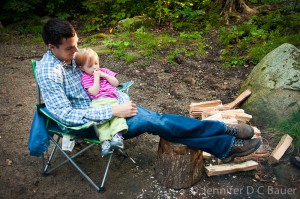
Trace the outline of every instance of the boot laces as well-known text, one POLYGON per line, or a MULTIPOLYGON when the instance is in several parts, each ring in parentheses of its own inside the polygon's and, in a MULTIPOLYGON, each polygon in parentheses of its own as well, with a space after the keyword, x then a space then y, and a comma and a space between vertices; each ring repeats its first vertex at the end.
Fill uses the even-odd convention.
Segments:
POLYGON ((230 135, 235 136, 238 134, 239 134, 240 131, 239 130, 238 126, 232 126, 228 125, 227 128, 226 132, 230 135))
POLYGON ((236 146, 240 147, 243 146, 245 141, 242 139, 235 139, 235 141, 233 145, 236 146))

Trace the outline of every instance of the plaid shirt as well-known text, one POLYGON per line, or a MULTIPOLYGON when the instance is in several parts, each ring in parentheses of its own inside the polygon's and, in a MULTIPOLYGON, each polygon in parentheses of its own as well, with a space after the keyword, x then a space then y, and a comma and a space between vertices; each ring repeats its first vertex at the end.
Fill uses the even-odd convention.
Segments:
MULTIPOLYGON (((55 57, 49 49, 44 55, 42 59, 37 63, 36 72, 38 84, 40 88, 43 99, 47 108, 53 115, 55 117, 63 123, 70 126, 76 126, 84 124, 91 121, 97 122, 98 124, 103 123, 112 118, 112 109, 111 105, 107 105, 95 108, 90 108, 90 100, 86 92, 81 84, 82 71, 76 66, 74 59, 72 62, 72 66, 64 63, 55 57)), ((118 92, 118 100, 120 104, 129 100, 129 96, 122 92, 118 92)))

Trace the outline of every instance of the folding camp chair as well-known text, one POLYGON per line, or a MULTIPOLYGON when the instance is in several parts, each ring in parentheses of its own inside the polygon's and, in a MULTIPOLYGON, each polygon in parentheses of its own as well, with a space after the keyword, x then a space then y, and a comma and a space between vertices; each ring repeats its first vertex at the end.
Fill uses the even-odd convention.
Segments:
MULTIPOLYGON (((54 144, 53 148, 51 152, 47 161, 45 161, 44 152, 42 158, 42 162, 43 166, 42 170, 42 174, 46 176, 57 169, 69 162, 79 171, 82 176, 90 182, 93 187, 95 187, 98 192, 104 192, 105 190, 104 184, 107 176, 113 153, 108 156, 108 160, 105 169, 100 185, 97 185, 79 166, 74 160, 75 158, 83 153, 92 147, 100 143, 99 139, 97 136, 97 130, 95 122, 90 122, 81 126, 76 126, 74 127, 65 125, 56 119, 48 110, 42 102, 40 91, 37 81, 36 82, 37 92, 37 113, 44 118, 44 120, 50 142, 54 144), (76 153, 71 156, 66 153, 62 148, 60 141, 64 135, 71 135, 75 140, 79 141, 83 141, 87 143, 85 147, 76 153), (58 150, 67 159, 62 162, 56 165, 52 165, 52 160, 58 150), (67 132, 62 130, 61 126, 69 131, 67 132)), ((124 92, 128 92, 129 87, 133 84, 133 81, 121 84, 120 90, 124 92)), ((36 66, 37 61, 32 59, 32 70, 36 81, 36 66)), ((123 156, 128 157, 127 153, 121 150, 118 150, 123 156)))

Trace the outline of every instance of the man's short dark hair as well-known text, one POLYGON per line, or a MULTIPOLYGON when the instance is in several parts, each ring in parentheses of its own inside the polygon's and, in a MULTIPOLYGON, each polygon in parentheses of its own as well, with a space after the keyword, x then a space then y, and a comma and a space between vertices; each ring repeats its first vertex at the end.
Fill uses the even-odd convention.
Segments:
POLYGON ((62 40, 63 38, 67 38, 74 37, 76 32, 73 26, 66 20, 61 19, 57 18, 53 18, 49 20, 48 20, 44 26, 42 32, 42 37, 46 45, 51 44, 57 47, 61 44, 62 44, 62 40))

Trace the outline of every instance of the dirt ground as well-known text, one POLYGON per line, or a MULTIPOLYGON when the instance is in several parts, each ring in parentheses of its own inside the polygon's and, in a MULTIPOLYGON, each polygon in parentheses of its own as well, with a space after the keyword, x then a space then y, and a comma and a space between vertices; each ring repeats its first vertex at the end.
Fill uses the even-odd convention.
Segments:
MULTIPOLYGON (((0 43, 1 90, 0 107, 0 199, 57 199, 94 198, 131 199, 135 198, 154 199, 167 199, 176 198, 183 199, 218 198, 300 198, 300 171, 289 163, 289 156, 296 151, 289 150, 277 165, 268 166, 265 159, 258 159, 259 166, 257 170, 210 177, 203 172, 201 180, 192 187, 178 190, 170 189, 163 186, 155 179, 155 163, 159 137, 147 134, 125 141, 126 151, 135 162, 118 156, 113 157, 106 184, 106 189, 105 193, 99 193, 69 164, 62 167, 47 177, 41 176, 41 159, 30 156, 27 147, 28 136, 36 101, 36 94, 31 69, 31 59, 39 59, 46 50, 44 44, 23 45, 13 41, 0 43)), ((217 59, 218 49, 211 49, 207 58, 195 57, 191 59, 185 58, 181 64, 171 64, 159 62, 155 60, 142 60, 132 63, 127 63, 108 56, 101 56, 104 65, 118 72, 120 81, 134 80, 135 84, 130 91, 131 99, 138 104, 158 112, 179 114, 188 116, 188 107, 191 102, 196 102, 219 99, 224 103, 232 102, 238 94, 238 90, 242 82, 251 71, 252 66, 229 70, 222 69, 217 59)), ((106 159, 99 156, 99 147, 93 147, 86 155, 75 158, 86 172, 95 180, 100 182, 100 177, 103 173, 106 159)), ((276 145, 272 135, 268 134, 262 127, 259 127, 265 142, 271 151, 276 145)), ((205 165, 216 164, 216 159, 205 160, 205 165)))

